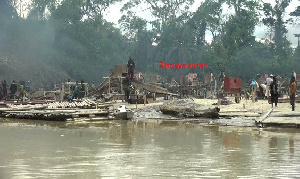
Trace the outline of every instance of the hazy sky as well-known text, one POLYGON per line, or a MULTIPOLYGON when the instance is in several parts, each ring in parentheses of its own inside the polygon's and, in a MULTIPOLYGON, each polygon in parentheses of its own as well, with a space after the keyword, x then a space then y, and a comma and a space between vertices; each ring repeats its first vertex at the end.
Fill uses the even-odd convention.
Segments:
MULTIPOLYGON (((124 0, 123 3, 118 3, 110 7, 107 11, 104 17, 107 21, 112 22, 118 25, 118 21, 122 15, 120 11, 121 8, 124 3, 124 0)), ((293 34, 298 33, 300 33, 299 28, 300 30, 300 25, 288 25, 287 28, 289 32, 288 33, 288 39, 295 47, 297 44, 297 40, 294 36, 293 34)), ((140 8, 136 9, 137 15, 145 19, 150 20, 154 18, 151 15, 150 11, 144 11, 142 10, 147 8, 147 5, 146 6, 145 4, 138 7, 140 8)), ((264 38, 266 35, 267 31, 267 27, 260 25, 261 26, 257 26, 255 32, 255 36, 258 38, 264 38)), ((285 17, 287 18, 289 13, 295 10, 297 6, 300 6, 300 1, 298 0, 292 0, 290 4, 287 8, 287 12, 285 17)), ((195 0, 195 4, 191 7, 191 11, 195 12, 203 0, 195 0)), ((263 2, 274 4, 274 0, 263 0, 263 2)), ((211 35, 207 33, 207 41, 211 41, 211 35)), ((226 13, 231 12, 227 9, 228 12, 224 12, 226 13)), ((222 11, 226 11, 226 7, 225 9, 222 11)))

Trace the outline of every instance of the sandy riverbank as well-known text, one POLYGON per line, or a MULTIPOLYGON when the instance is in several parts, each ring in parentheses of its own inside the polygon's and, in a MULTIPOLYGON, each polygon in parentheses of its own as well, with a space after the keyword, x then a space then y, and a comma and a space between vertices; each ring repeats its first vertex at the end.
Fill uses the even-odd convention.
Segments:
MULTIPOLYGON (((268 100, 259 100, 253 103, 251 100, 243 100, 239 103, 234 103, 234 98, 231 99, 232 103, 228 105, 217 105, 218 99, 201 99, 191 98, 185 100, 188 105, 192 105, 200 109, 204 107, 207 108, 211 108, 220 107, 220 117, 230 119, 228 118, 250 119, 252 120, 258 117, 267 112, 271 109, 271 104, 268 104, 268 100)), ((116 103, 114 107, 116 108, 122 105, 126 105, 126 107, 135 111, 135 115, 134 119, 144 119, 173 118, 172 116, 164 115, 159 111, 159 106, 160 106, 166 103, 176 103, 176 99, 172 100, 164 100, 160 99, 153 103, 147 104, 146 105, 142 104, 137 104, 116 103)), ((277 108, 275 106, 273 111, 283 111, 288 112, 288 111, 292 112, 290 103, 279 103, 277 108)), ((296 111, 300 112, 300 108, 298 108, 296 103, 296 111)))
MULTIPOLYGON (((205 106, 218 107, 221 109, 220 112, 239 111, 243 111, 259 113, 263 113, 268 111, 271 109, 271 105, 270 103, 269 105, 267 100, 259 100, 253 103, 251 100, 243 100, 242 99, 240 103, 234 103, 227 105, 216 105, 218 101, 217 99, 201 99, 191 98, 191 102, 192 101, 196 104, 205 106)), ((121 105, 126 105, 127 108, 132 109, 137 109, 146 108, 150 107, 164 105, 162 104, 167 103, 171 100, 159 100, 152 103, 144 105, 145 104, 129 104, 122 102, 116 103, 114 104, 115 108, 116 108, 121 105)), ((286 111, 290 111, 292 112, 290 103, 278 103, 278 107, 274 107, 274 110, 286 111)), ((297 108, 297 102, 296 104, 296 111, 300 112, 300 108, 297 108)), ((175 101, 178 99, 174 99, 175 101)))

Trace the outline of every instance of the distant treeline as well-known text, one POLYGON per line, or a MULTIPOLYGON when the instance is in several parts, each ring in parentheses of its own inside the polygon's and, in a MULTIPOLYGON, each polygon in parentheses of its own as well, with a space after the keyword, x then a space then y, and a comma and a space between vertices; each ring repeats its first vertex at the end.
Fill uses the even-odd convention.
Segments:
MULTIPOLYGON (((279 0, 273 5, 256 0, 204 0, 195 12, 190 12, 195 0, 176 1, 172 0, 130 0, 126 2, 121 10, 123 15, 119 21, 119 29, 102 17, 106 9, 122 0, 32 0, 29 9, 28 18, 21 18, 18 1, 4 0, 0 2, 0 80, 6 79, 9 83, 13 80, 29 80, 41 85, 55 81, 66 81, 66 79, 101 82, 103 76, 107 76, 115 64, 126 63, 130 55, 136 62, 137 70, 149 75, 158 74, 168 81, 172 78, 179 79, 180 75, 192 72, 202 76, 206 73, 212 72, 218 74, 223 70, 228 75, 250 79, 261 73, 269 73, 281 75, 289 75, 293 71, 300 72, 300 48, 293 49, 286 36, 288 31, 286 25, 293 20, 283 16, 291 0, 279 0), (161 61, 168 63, 207 63, 207 69, 169 69, 161 70, 159 66, 161 61), (254 34, 255 26, 261 23, 270 28, 264 42, 256 42, 254 34), (150 21, 136 15, 135 8, 144 6, 149 8, 154 20, 150 21), (222 12, 225 6, 230 8, 230 13, 222 12), (212 41, 206 41, 208 34, 212 35, 212 41)), ((299 6, 289 17, 299 16, 299 6)))

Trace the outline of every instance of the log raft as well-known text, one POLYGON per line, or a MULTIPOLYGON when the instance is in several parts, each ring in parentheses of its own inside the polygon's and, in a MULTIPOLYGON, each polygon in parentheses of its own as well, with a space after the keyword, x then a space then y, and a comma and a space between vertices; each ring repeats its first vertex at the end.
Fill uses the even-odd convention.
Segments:
MULTIPOLYGON (((89 106, 87 109, 87 102, 82 103, 66 102, 56 102, 54 103, 39 105, 8 105, 8 108, 0 108, 0 117, 9 118, 27 119, 38 120, 61 121, 76 121, 84 119, 90 121, 102 120, 107 119, 122 119, 118 113, 120 113, 112 108, 113 104, 106 104, 104 103, 100 105, 89 101, 89 106), (90 108, 92 104, 95 108, 90 108)), ((130 110, 127 114, 132 113, 130 110)), ((126 115, 127 119, 129 119, 126 115)))
POLYGON ((0 115, 1 117, 12 118, 28 119, 37 120, 41 120, 62 121, 66 121, 67 119, 71 119, 85 117, 91 118, 94 117, 107 117, 111 112, 107 110, 98 109, 96 110, 84 110, 80 109, 76 110, 25 110, 27 111, 22 110, 18 110, 14 109, 16 110, 10 110, 4 111, 6 110, 1 110, 0 115))

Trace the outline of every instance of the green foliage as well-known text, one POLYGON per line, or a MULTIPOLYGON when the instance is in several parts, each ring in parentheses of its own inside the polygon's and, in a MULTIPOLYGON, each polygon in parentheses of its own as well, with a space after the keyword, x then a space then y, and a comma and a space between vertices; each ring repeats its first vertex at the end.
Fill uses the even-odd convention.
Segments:
POLYGON ((175 0, 177 1, 171 0, 130 0, 123 6, 122 10, 123 12, 125 11, 132 12, 132 9, 137 8, 141 4, 145 4, 150 7, 151 13, 152 15, 156 20, 153 21, 152 24, 157 31, 161 31, 163 26, 167 23, 174 20, 180 15, 181 15, 186 12, 189 8, 194 2, 194 0, 175 0))
POLYGON ((193 31, 194 35, 196 39, 196 43, 198 46, 202 46, 206 43, 205 42, 206 31, 209 30, 212 34, 215 39, 216 35, 216 32, 220 26, 221 20, 221 16, 220 18, 222 11, 221 6, 221 2, 217 1, 206 0, 200 5, 198 9, 193 15, 190 20, 188 24, 193 31))
POLYGON ((286 33, 288 32, 286 28, 287 21, 283 21, 284 15, 285 9, 286 9, 291 1, 289 0, 275 0, 276 3, 273 8, 270 3, 265 3, 264 6, 263 11, 264 9, 265 18, 263 19, 263 23, 267 26, 269 27, 270 31, 271 40, 274 42, 270 44, 270 46, 272 51, 274 55, 273 58, 282 66, 289 62, 291 58, 292 50, 290 47, 290 43, 287 39, 286 33))
MULTIPOLYGON (((224 70, 229 76, 239 76, 245 79, 250 79, 258 73, 286 74, 293 70, 299 69, 299 47, 293 51, 286 37, 287 30, 283 15, 291 0, 277 0, 274 6, 266 3, 260 6, 259 1, 251 0, 204 0, 195 13, 188 12, 194 0, 130 0, 125 3, 122 9, 123 15, 119 21, 120 29, 115 27, 103 19, 103 12, 111 5, 122 0, 32 0, 32 7, 27 19, 17 18, 16 13, 9 1, 0 1, 0 58, 5 60, 0 61, 0 69, 2 73, 2 78, 20 79, 34 81, 39 84, 49 83, 53 80, 62 81, 68 79, 100 82, 116 64, 126 64, 130 55, 136 62, 137 70, 149 74, 159 74, 167 79, 178 78, 182 75, 192 72, 201 75, 210 72, 217 74, 224 70), (255 40, 254 30, 259 21, 260 14, 264 15, 262 22, 270 28, 271 39, 269 43, 260 43, 255 40), (159 69, 160 62, 171 63, 204 63, 208 64, 208 69, 159 69), (147 4, 155 20, 150 21, 138 16, 135 10, 141 4, 147 4), (231 14, 223 17, 222 10, 225 5, 233 9, 231 14), (212 33, 212 40, 208 42, 206 37, 212 33), (153 28, 149 29, 150 24, 153 28)), ((292 15, 297 15, 296 11, 292 15)))
POLYGON ((291 12, 290 14, 291 16, 295 16, 299 17, 300 15, 300 6, 298 6, 295 11, 291 12))
MULTIPOLYGON (((36 84, 45 85, 53 80, 58 81, 65 81, 68 79, 102 82, 102 76, 106 76, 115 65, 123 63, 128 56, 127 51, 127 44, 119 29, 113 27, 111 23, 106 22, 101 15, 96 15, 84 18, 87 12, 84 8, 84 1, 78 0, 66 0, 52 7, 50 1, 34 0, 30 17, 25 20, 21 19, 13 19, 10 23, 6 25, 5 31, 0 33, 0 42, 6 42, 5 44, 0 43, 0 58, 8 59, 6 63, 0 64, 0 68, 6 68, 7 74, 1 74, 2 78, 7 78, 10 74, 10 79, 21 80, 29 80, 36 84), (52 10, 50 16, 45 18, 45 8, 52 10), (36 9, 39 9, 38 13, 34 14, 36 9)), ((114 1, 106 1, 111 4, 114 1)))

